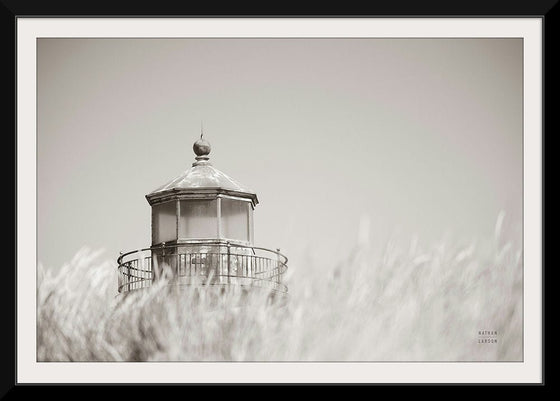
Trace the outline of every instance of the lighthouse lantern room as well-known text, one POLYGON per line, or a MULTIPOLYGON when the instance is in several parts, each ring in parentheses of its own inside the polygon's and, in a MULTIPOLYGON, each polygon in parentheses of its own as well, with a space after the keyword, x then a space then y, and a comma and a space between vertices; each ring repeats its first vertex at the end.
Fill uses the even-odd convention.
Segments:
POLYGON ((278 249, 274 251, 254 246, 253 212, 259 201, 256 194, 213 166, 208 159, 212 148, 202 135, 193 145, 195 160, 191 167, 174 179, 145 196, 151 208, 151 247, 122 254, 118 257, 119 273, 119 292, 125 292, 149 286, 155 280, 164 276, 174 285, 232 285, 265 287, 277 292, 287 293, 287 288, 282 282, 283 275, 287 268, 287 259, 278 249))
POLYGON ((257 195, 214 167, 209 161, 210 144, 202 137, 194 143, 193 149, 196 156, 191 168, 179 176, 145 196, 152 208, 152 245, 197 242, 223 243, 227 242, 245 245, 253 245, 253 211, 258 202, 257 195))

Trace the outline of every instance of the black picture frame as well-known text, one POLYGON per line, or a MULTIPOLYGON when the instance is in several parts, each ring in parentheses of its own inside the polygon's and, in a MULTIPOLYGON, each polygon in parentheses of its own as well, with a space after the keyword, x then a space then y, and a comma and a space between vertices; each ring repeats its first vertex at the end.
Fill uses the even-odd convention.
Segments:
MULTIPOLYGON (((161 1, 157 2, 107 1, 88 2, 60 1, 0 0, 0 13, 5 72, 1 93, 4 98, 4 122, 10 122, 5 134, 14 141, 8 147, 13 158, 14 176, 17 175, 16 159, 17 149, 16 105, 17 96, 16 77, 16 18, 25 17, 159 17, 165 16, 198 18, 210 17, 249 17, 253 18, 282 17, 381 17, 385 18, 400 17, 433 17, 442 18, 465 17, 538 17, 543 19, 543 115, 544 127, 542 137, 543 165, 543 306, 543 381, 541 386, 549 383, 546 353, 545 332, 545 312, 550 290, 551 279, 545 280, 546 243, 545 226, 545 181, 546 161, 551 161, 545 145, 547 132, 555 132, 557 127, 552 108, 552 97, 556 92, 558 77, 558 63, 553 56, 557 47, 555 33, 558 23, 558 0, 534 0, 530 2, 493 0, 462 2, 430 1, 417 2, 412 0, 380 3, 359 2, 355 5, 325 4, 318 8, 301 6, 297 8, 278 3, 267 4, 263 9, 262 5, 242 5, 232 2, 221 7, 208 3, 198 3, 161 1)), ((3 288, 0 292, 2 309, 5 319, 1 354, 3 367, 0 382, 0 398, 21 397, 29 388, 38 386, 16 383, 16 283, 17 261, 15 251, 14 263, 4 267, 3 288)), ((12 187, 14 196, 13 219, 14 252, 17 247, 17 178, 12 187)), ((49 389, 54 386, 39 386, 49 389)), ((531 385, 526 382, 517 385, 531 385)))

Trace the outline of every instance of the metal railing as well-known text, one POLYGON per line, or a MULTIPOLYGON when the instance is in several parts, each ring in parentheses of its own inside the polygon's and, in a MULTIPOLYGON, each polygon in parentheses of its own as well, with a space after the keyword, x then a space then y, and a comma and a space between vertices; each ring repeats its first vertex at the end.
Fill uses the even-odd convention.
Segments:
POLYGON ((164 244, 121 254, 117 260, 118 266, 118 293, 149 287, 153 281, 165 276, 172 283, 188 285, 237 285, 267 288, 277 292, 287 293, 287 286, 282 283, 283 277, 287 269, 287 257, 282 254, 278 250, 274 251, 264 248, 234 244, 222 243, 211 244, 194 242, 186 244, 164 244))

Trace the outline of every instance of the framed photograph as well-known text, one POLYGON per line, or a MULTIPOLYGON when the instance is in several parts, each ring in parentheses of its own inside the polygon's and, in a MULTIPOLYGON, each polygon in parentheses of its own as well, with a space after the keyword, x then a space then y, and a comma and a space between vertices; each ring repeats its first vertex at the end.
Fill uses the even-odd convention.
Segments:
POLYGON ((21 16, 16 17, 17 156, 16 384, 53 383, 543 383, 543 15, 530 16, 354 17, 51 17, 21 16))

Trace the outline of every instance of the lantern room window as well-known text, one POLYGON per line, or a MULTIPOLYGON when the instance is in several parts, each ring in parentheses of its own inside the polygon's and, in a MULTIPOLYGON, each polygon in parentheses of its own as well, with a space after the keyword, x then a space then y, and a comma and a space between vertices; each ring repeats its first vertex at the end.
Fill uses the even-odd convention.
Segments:
POLYGON ((223 236, 227 239, 238 240, 248 242, 250 241, 250 214, 252 214, 251 202, 227 198, 222 198, 221 203, 221 224, 223 236))
POLYGON ((217 238, 218 234, 217 223, 217 199, 212 200, 184 200, 180 201, 179 234, 179 239, 200 239, 217 238))
POLYGON ((176 202, 174 201, 167 202, 153 205, 152 218, 153 218, 152 222, 153 226, 152 233, 153 237, 152 240, 153 244, 158 244, 164 242, 172 241, 176 239, 177 230, 177 225, 176 202))

